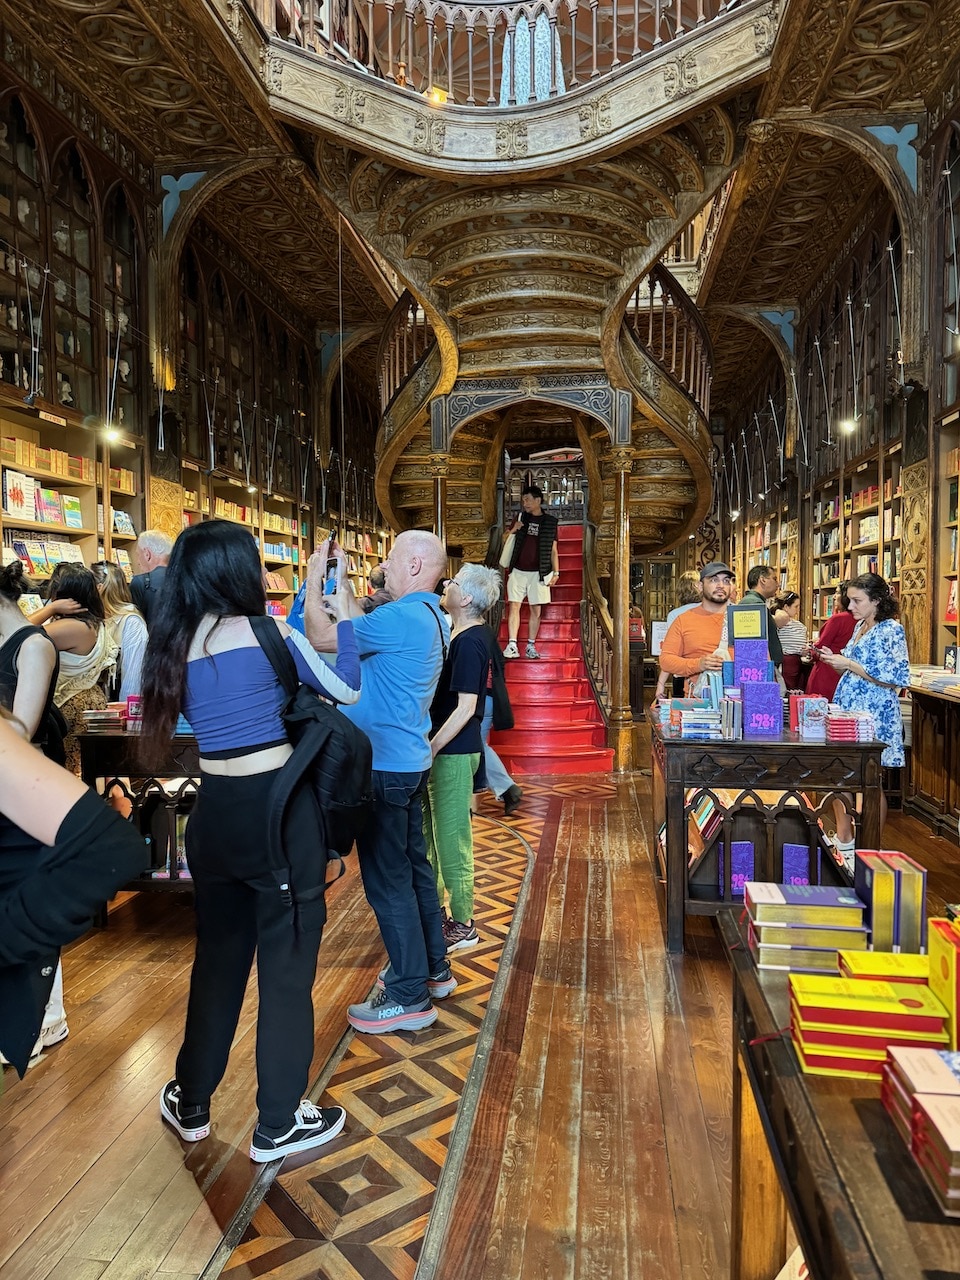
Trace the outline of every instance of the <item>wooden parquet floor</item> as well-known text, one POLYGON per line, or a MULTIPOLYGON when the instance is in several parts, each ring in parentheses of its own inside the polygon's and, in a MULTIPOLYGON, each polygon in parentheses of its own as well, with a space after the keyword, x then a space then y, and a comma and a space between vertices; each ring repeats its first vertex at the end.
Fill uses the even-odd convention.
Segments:
MULTIPOLYGON (((317 1158, 259 1168, 245 1154, 254 1117, 254 998, 247 997, 226 1078, 214 1099, 212 1138, 191 1148, 159 1121, 157 1098, 180 1041, 193 941, 192 910, 183 898, 135 895, 114 910, 108 930, 88 934, 64 956, 71 1035, 21 1082, 7 1070, 0 1108, 0 1280, 212 1280, 212 1276, 384 1280, 691 1280, 727 1274, 730 1165, 730 979, 710 922, 700 917, 688 924, 686 955, 669 957, 663 950, 660 897, 650 856, 650 778, 641 772, 625 777, 524 779, 524 806, 507 827, 491 802, 476 824, 481 945, 454 960, 461 987, 441 1007, 439 1022, 422 1033, 372 1037, 347 1032, 343 1010, 372 987, 384 954, 353 863, 334 890, 315 992, 317 1034, 314 1095, 347 1107, 346 1131, 317 1158)), ((913 821, 892 813, 884 844, 903 849, 929 866, 931 908, 960 898, 957 849, 913 821)))

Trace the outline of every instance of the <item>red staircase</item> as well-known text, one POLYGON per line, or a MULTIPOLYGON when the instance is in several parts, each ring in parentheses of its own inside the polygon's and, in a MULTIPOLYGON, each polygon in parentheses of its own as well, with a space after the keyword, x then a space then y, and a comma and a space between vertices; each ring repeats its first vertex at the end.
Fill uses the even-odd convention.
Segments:
MULTIPOLYGON (((536 646, 542 657, 538 661, 524 658, 527 636, 528 605, 522 605, 518 645, 522 657, 506 662, 507 682, 515 720, 514 730, 492 732, 490 740, 510 774, 610 773, 612 769, 614 751, 606 746, 605 727, 590 684, 582 653, 579 619, 583 569, 582 528, 563 524, 559 530, 560 584, 551 589, 552 603, 544 608, 536 646)), ((505 648, 508 638, 506 605, 500 631, 500 646, 505 648)))

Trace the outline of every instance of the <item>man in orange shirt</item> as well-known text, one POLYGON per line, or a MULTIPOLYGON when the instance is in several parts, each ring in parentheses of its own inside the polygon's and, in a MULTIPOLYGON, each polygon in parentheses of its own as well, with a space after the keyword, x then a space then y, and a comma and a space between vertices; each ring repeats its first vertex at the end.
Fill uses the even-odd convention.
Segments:
POLYGON ((670 626, 662 643, 659 661, 661 669, 669 675, 692 677, 709 670, 720 670, 729 653, 725 640, 726 611, 735 581, 732 570, 723 562, 711 562, 700 571, 702 601, 700 605, 679 615, 670 626))

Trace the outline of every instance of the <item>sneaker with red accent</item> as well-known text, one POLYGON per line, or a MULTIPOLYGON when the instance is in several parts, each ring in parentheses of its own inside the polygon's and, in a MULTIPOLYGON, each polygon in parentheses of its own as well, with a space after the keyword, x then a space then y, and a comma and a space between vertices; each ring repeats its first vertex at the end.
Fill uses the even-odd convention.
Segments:
POLYGON ((437 1012, 429 999, 417 1004, 406 1006, 393 1001, 384 989, 369 1001, 349 1006, 347 1017, 348 1023, 358 1031, 379 1034, 408 1030, 413 1031, 423 1029, 437 1020, 437 1012))
MULTIPOLYGON (((427 989, 431 999, 442 999, 452 994, 456 990, 458 983, 453 974, 448 962, 436 973, 429 976, 426 983, 427 989)), ((392 969, 389 964, 378 973, 377 984, 378 989, 383 990, 392 973, 392 969)))
POLYGON ((449 917, 443 921, 443 934, 448 954, 457 950, 470 948, 477 945, 479 941, 479 936, 472 919, 468 922, 461 922, 449 917))

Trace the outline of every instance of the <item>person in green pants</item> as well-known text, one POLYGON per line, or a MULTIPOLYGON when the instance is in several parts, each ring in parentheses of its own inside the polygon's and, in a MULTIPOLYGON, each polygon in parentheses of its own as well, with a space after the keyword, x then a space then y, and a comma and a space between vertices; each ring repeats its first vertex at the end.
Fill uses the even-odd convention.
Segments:
POLYGON ((489 648, 483 624, 487 611, 500 599, 500 576, 497 571, 477 564, 464 564, 454 578, 444 581, 441 604, 452 620, 452 636, 431 709, 433 763, 423 804, 423 828, 429 861, 435 872, 441 905, 449 899, 449 913, 444 915, 443 930, 448 953, 477 945, 479 938, 474 922, 474 867, 470 804, 474 780, 482 749, 481 730, 490 662, 489 648))

